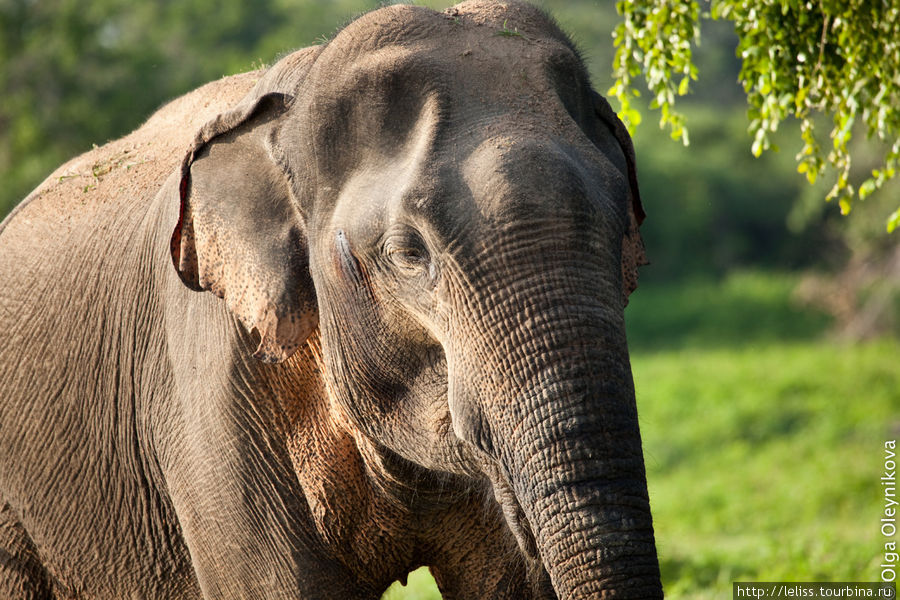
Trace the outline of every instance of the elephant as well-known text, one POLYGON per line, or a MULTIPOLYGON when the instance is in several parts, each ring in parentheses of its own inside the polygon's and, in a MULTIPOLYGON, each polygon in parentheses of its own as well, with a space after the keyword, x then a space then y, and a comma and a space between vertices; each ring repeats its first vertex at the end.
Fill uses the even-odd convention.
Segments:
POLYGON ((68 161, 29 195, 0 226, 0 597, 8 599, 193 599, 376 598, 415 567, 428 566, 444 598, 662 598, 661 586, 624 321, 625 306, 645 259, 639 227, 643 219, 632 140, 606 99, 592 89, 583 59, 551 17, 527 3, 470 0, 444 11, 395 4, 362 15, 321 44, 294 51, 267 68, 216 80, 161 107, 137 131, 68 161))

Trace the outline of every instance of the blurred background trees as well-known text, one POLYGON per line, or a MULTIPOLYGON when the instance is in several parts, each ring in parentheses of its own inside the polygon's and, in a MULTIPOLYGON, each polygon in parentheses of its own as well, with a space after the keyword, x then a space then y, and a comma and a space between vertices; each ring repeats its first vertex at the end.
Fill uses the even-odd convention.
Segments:
POLYGON ((295 2, 276 0, 254 2, 199 0, 150 2, 133 2, 129 0, 40 0, 0 0, 0 178, 0 214, 4 214, 61 162, 91 147, 121 136, 140 125, 160 105, 208 81, 264 65, 286 51, 312 43, 317 36, 331 32, 339 22, 368 7, 364 1, 295 2))
MULTIPOLYGON (((752 157, 746 94, 739 81, 738 39, 729 21, 705 21, 692 57, 698 78, 678 103, 690 132, 690 147, 674 141, 653 122, 657 115, 641 97, 630 101, 646 118, 634 134, 642 196, 649 217, 642 228, 650 260, 626 314, 664 582, 670 598, 719 598, 731 592, 730 580, 872 580, 876 578, 880 440, 900 432, 900 342, 900 237, 885 233, 885 219, 896 207, 900 191, 895 181, 860 202, 843 218, 836 203, 823 202, 831 186, 821 180, 811 187, 793 159, 802 149, 799 122, 787 118, 767 141, 783 150, 752 157), (881 336, 892 338, 853 346, 834 344, 835 336, 857 341, 881 336)), ((160 0, 0 0, 0 219, 63 161, 136 128, 163 103, 208 81, 270 64, 291 50, 323 40, 342 23, 377 4, 370 0, 160 0)), ((596 0, 534 0, 552 12, 581 47, 599 92, 613 88, 613 30, 622 20, 613 3, 596 0)), ((855 158, 851 180, 863 179, 885 156, 858 134, 849 142, 855 158)), ((426 573, 420 591, 398 590, 392 597, 436 597, 426 573)), ((426 4, 442 9, 453 2, 432 0, 426 4)))

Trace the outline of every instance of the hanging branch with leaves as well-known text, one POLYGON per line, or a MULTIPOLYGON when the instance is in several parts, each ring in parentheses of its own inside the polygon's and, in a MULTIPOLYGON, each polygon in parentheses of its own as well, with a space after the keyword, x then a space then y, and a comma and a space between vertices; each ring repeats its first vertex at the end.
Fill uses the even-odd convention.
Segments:
MULTIPOLYGON (((739 40, 737 54, 742 61, 740 79, 748 98, 749 130, 753 138, 751 149, 756 157, 772 146, 770 136, 788 116, 800 121, 802 148, 797 155, 798 169, 812 183, 830 168, 835 170, 834 184, 825 199, 838 201, 843 214, 849 213, 856 199, 863 200, 896 175, 900 164, 900 3, 880 0, 712 0, 701 16, 733 21, 739 40), (851 182, 852 153, 849 145, 858 124, 884 151, 879 165, 860 182, 851 182), (830 143, 821 142, 822 115, 831 121, 830 143)), ((701 4, 694 0, 632 0, 617 2, 617 9, 623 19, 614 31, 616 50, 614 64, 616 83, 609 91, 621 104, 621 117, 631 129, 641 121, 632 101, 639 95, 633 81, 642 74, 653 97, 650 106, 661 110, 660 127, 669 127, 673 138, 689 143, 684 115, 675 110, 676 97, 685 95, 698 74, 692 60, 692 47, 700 41, 701 4)), ((900 227, 900 207, 887 218, 888 232, 900 227)))

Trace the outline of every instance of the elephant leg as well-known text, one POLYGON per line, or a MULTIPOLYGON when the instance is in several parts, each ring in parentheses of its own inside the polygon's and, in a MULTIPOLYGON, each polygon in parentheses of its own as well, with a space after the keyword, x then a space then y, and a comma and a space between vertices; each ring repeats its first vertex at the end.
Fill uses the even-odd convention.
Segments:
MULTIPOLYGON (((245 464, 228 464, 231 457, 207 455, 202 464, 194 465, 191 482, 179 477, 170 479, 173 501, 182 531, 203 596, 210 599, 255 598, 263 599, 290 598, 365 598, 354 585, 355 577, 329 558, 303 521, 308 509, 296 500, 300 495, 271 471, 279 470, 276 465, 269 473, 255 473, 245 464), (220 467, 232 472, 232 482, 217 471, 220 467), (208 470, 206 461, 218 461, 217 468, 208 470)), ((247 456, 250 451, 235 451, 232 457, 242 452, 247 456)))
POLYGON ((37 550, 9 504, 0 500, 0 598, 12 600, 48 600, 52 597, 49 579, 41 563, 37 550))
POLYGON ((360 587, 355 576, 333 558, 316 532, 305 498, 286 451, 272 434, 266 419, 237 410, 237 422, 223 409, 215 418, 211 413, 193 423, 182 440, 186 445, 173 462, 164 467, 166 483, 203 597, 210 599, 252 598, 265 599, 309 598, 358 598, 375 596, 360 587))

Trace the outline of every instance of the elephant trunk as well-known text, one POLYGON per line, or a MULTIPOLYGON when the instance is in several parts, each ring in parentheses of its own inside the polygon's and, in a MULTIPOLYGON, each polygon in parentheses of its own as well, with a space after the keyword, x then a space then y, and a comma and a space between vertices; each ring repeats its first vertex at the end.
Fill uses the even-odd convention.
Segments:
POLYGON ((483 434, 479 444, 496 459, 497 472, 490 475, 511 526, 524 550, 540 559, 559 598, 662 598, 662 593, 651 518, 630 363, 627 350, 622 312, 611 295, 601 303, 593 293, 587 298, 569 286, 558 285, 566 293, 538 300, 533 296, 529 310, 509 319, 519 323, 506 340, 515 339, 516 352, 504 355, 512 344, 499 344, 498 364, 482 363, 481 375, 495 382, 502 379, 509 384, 482 409, 483 434), (576 307, 571 298, 582 298, 576 307))
POLYGON ((555 417, 548 414, 545 421, 517 439, 510 439, 504 463, 516 499, 533 534, 538 552, 559 598, 662 598, 662 593, 636 415, 621 394, 612 395, 596 389, 576 392, 563 401, 584 406, 582 415, 573 410, 555 417))

